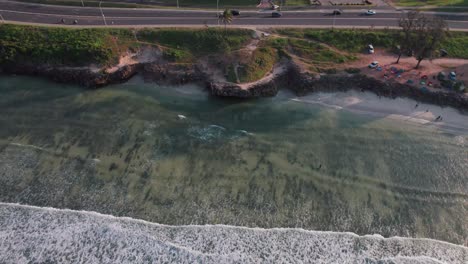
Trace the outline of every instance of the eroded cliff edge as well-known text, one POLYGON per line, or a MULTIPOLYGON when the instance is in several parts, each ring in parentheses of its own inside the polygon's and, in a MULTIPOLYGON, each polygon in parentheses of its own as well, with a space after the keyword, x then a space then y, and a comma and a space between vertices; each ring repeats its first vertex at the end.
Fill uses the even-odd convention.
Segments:
POLYGON ((275 96, 280 89, 289 89, 299 96, 314 92, 326 92, 347 91, 352 89, 362 91, 370 91, 380 96, 393 98, 400 97, 407 97, 418 101, 456 108, 464 112, 468 111, 468 98, 465 94, 440 91, 431 91, 418 89, 413 86, 392 81, 382 81, 359 73, 355 74, 343 73, 314 75, 302 70, 300 66, 291 61, 279 63, 265 78, 246 84, 239 84, 216 80, 209 72, 205 72, 202 66, 197 64, 183 65, 176 64, 140 63, 123 66, 112 72, 96 71, 86 68, 60 67, 62 68, 30 65, 8 65, 0 67, 0 73, 9 74, 16 74, 45 77, 53 81, 80 85, 92 89, 103 87, 107 85, 125 82, 137 74, 143 76, 146 81, 162 84, 177 85, 191 83, 203 85, 213 96, 241 98, 254 98, 275 96))

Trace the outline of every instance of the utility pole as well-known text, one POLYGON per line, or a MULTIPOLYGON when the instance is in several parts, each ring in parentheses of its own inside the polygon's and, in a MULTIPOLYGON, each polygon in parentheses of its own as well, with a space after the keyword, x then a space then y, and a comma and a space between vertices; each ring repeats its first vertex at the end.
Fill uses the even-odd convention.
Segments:
POLYGON ((216 14, 218 23, 218 27, 220 25, 219 16, 219 0, 217 0, 217 10, 216 14))
POLYGON ((81 0, 82 6, 84 7, 85 6, 83 0, 81 0))
POLYGON ((2 15, 0 13, 0 17, 3 23, 5 23, 5 21, 2 15))
POLYGON ((333 18, 333 23, 332 30, 333 30, 335 26, 336 14, 334 11, 333 18))
POLYGON ((99 2, 99 7, 101 12, 101 16, 102 15, 105 26, 107 26, 107 24, 104 13, 103 14, 102 6, 101 8, 102 1, 99 2))
POLYGON ((179 0, 177 0, 177 8, 179 8, 179 0))

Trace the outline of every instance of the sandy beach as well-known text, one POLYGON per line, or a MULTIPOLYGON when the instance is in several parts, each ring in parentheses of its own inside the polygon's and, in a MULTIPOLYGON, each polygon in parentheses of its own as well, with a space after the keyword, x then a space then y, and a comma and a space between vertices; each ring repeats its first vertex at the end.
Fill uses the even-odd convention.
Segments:
POLYGON ((464 135, 468 135, 468 115, 462 113, 458 110, 450 107, 442 107, 431 104, 420 103, 414 100, 406 98, 400 98, 392 99, 384 97, 380 97, 370 92, 360 92, 352 90, 352 91, 336 93, 316 93, 305 96, 291 99, 298 102, 316 104, 340 110, 348 111, 393 119, 420 125, 429 126, 449 132, 464 135), (442 120, 436 120, 439 115, 442 120))

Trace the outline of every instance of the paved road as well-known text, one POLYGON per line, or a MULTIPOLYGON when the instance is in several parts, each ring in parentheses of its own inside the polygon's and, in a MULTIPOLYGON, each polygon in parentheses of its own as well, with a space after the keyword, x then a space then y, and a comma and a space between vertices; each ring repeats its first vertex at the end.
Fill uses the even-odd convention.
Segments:
MULTIPOLYGON (((101 13, 100 8, 90 8, 40 5, 18 3, 0 0, 0 16, 7 21, 47 24, 59 24, 63 17, 68 25, 76 19, 79 25, 90 25, 141 26, 158 26, 169 25, 191 26, 218 25, 215 11, 149 9, 127 9, 103 8, 101 13)), ((344 14, 336 17, 330 15, 330 10, 325 11, 316 10, 304 12, 296 11, 283 12, 283 18, 271 18, 271 12, 242 11, 240 16, 235 17, 233 25, 244 26, 331 26, 335 23, 335 27, 390 27, 397 26, 397 22, 402 13, 398 11, 388 10, 379 10, 376 16, 363 16, 364 10, 346 10, 344 14)), ((453 29, 464 30, 468 31, 468 14, 438 14, 448 21, 449 26, 453 29)))

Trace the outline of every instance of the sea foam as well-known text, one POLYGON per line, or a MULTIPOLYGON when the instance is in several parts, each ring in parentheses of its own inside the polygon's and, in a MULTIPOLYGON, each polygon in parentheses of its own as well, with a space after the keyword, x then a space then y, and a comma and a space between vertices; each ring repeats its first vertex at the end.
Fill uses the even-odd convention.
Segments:
POLYGON ((350 233, 311 231, 300 229, 266 229, 216 225, 194 226, 171 226, 156 224, 124 217, 115 217, 92 212, 44 208, 16 204, 0 203, 0 263, 191 263, 468 263, 468 248, 436 240, 394 237, 386 239, 379 235, 360 236, 350 233))

